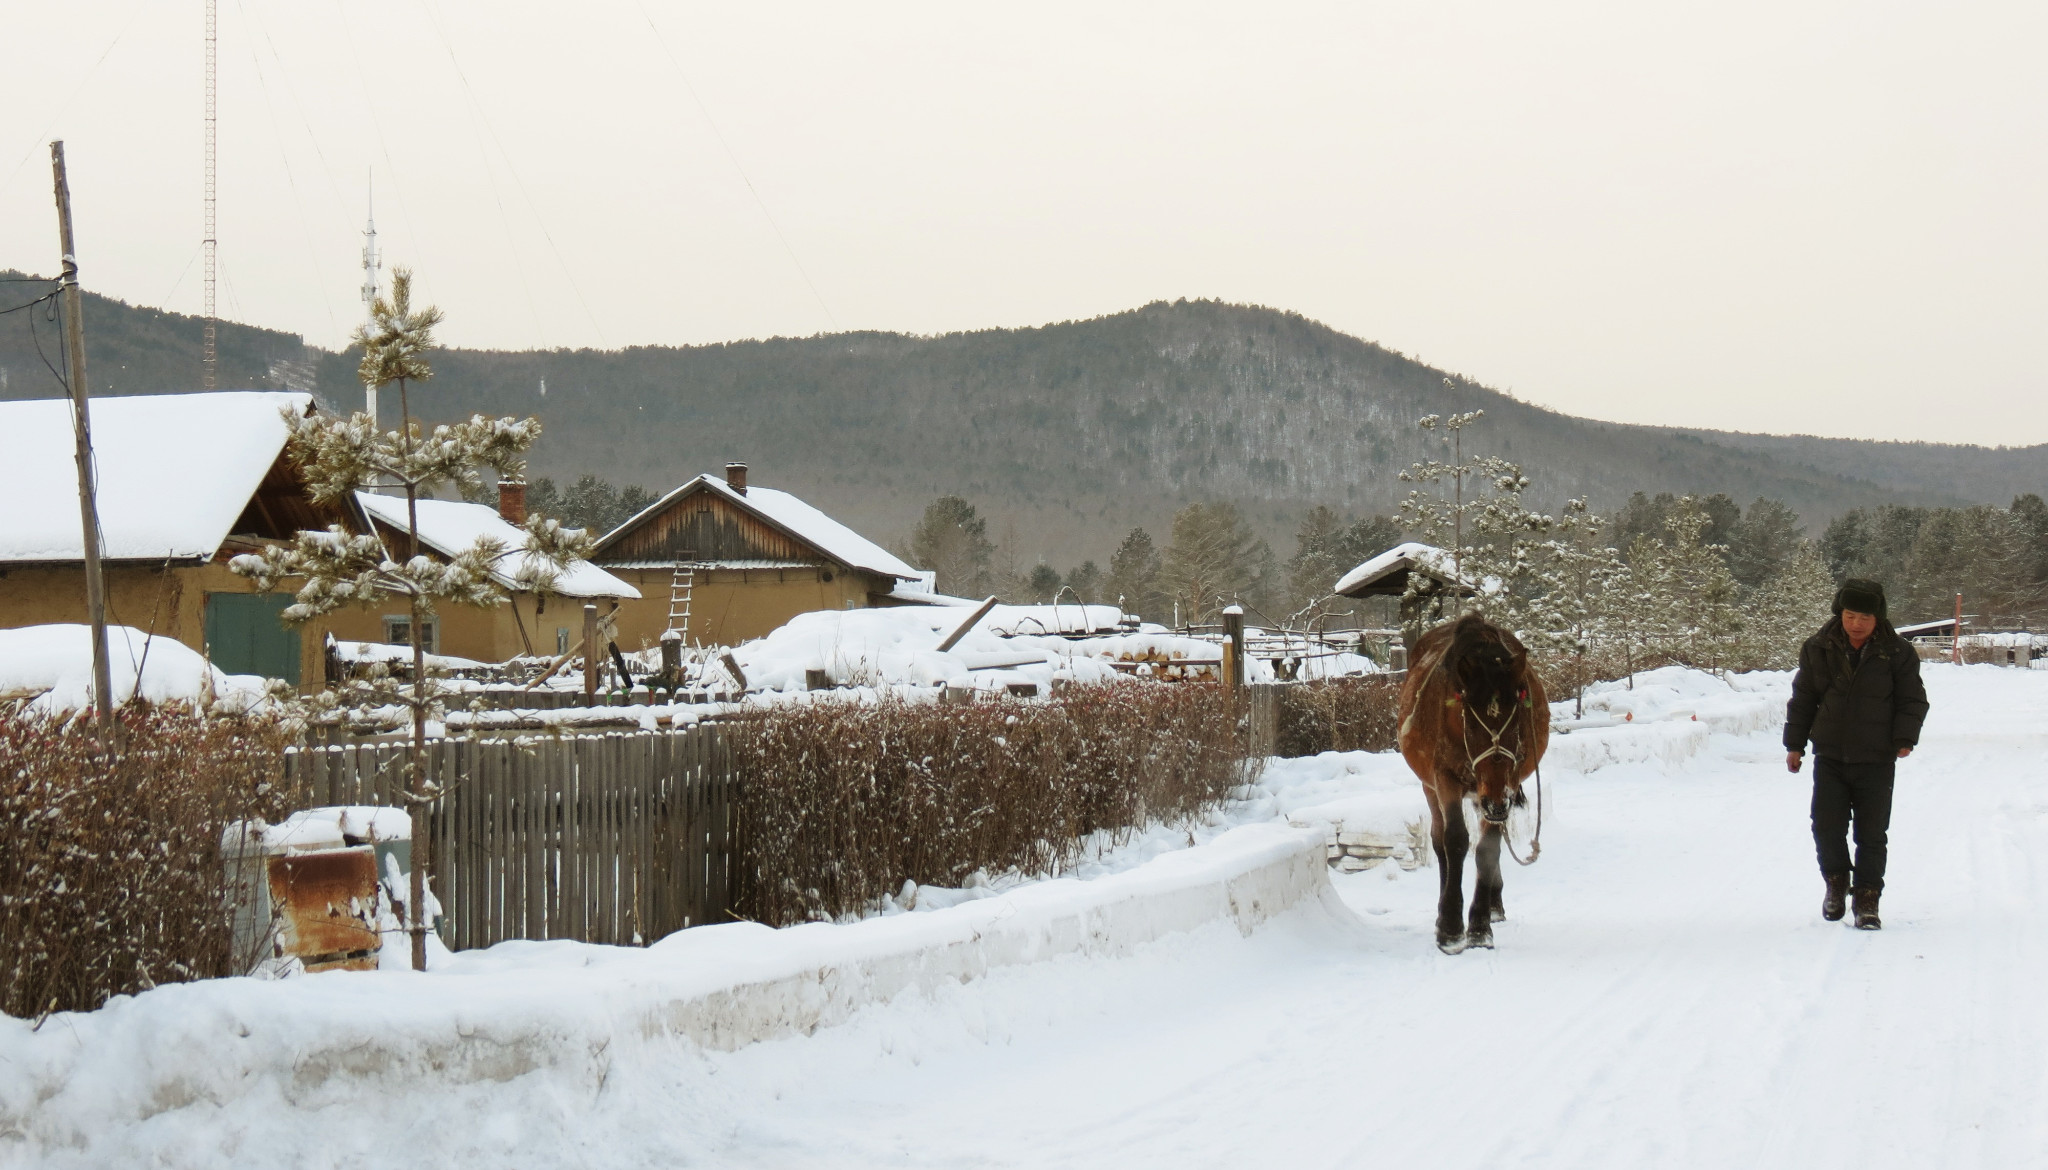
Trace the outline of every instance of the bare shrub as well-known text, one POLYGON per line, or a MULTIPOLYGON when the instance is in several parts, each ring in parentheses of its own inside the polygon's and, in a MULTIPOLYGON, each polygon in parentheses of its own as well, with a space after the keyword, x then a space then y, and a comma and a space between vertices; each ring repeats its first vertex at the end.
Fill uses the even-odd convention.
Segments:
POLYGON ((0 712, 0 952, 0 1010, 17 1017, 97 1008, 110 997, 168 983, 237 973, 248 965, 231 953, 233 908, 221 856, 222 831, 231 821, 256 816, 277 820, 290 805, 282 763, 286 736, 276 723, 265 719, 204 717, 178 706, 131 705, 121 711, 121 749, 104 751, 89 724, 0 712))
POLYGON ((1396 746, 1399 676, 1330 679, 1279 687, 1274 753, 1283 757, 1309 756, 1325 751, 1387 751, 1396 746))
POLYGON ((1213 807, 1246 778, 1243 724, 1219 685, 1141 683, 1070 688, 1048 701, 991 700, 959 705, 912 703, 824 703, 777 710, 749 724, 740 734, 736 755, 747 779, 739 810, 746 849, 737 901, 744 916, 778 926, 859 911, 906 881, 954 886, 978 870, 1054 873, 1076 861, 1087 834, 1191 817, 1213 807))

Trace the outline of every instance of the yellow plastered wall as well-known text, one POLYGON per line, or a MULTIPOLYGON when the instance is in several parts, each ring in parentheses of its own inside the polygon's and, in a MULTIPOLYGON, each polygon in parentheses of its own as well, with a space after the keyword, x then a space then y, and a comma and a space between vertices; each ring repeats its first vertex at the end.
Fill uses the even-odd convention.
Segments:
MULTIPOLYGON (((699 645, 732 645, 764 635, 804 612, 870 607, 869 592, 893 587, 893 579, 879 579, 858 571, 831 571, 829 582, 819 568, 698 570, 692 597, 689 642, 699 645)), ((673 569, 632 569, 607 566, 607 570, 636 587, 643 597, 622 602, 618 622, 618 645, 628 651, 655 646, 668 626, 673 569)), ((581 637, 581 604, 570 599, 552 599, 540 622, 547 645, 554 645, 557 627, 569 627, 571 643, 581 637)), ((601 613, 609 608, 609 601, 599 603, 601 613)))
MULTIPOLYGON (((212 563, 172 567, 114 566, 105 570, 109 622, 170 637, 195 650, 204 652, 206 594, 216 592, 255 593, 249 581, 230 573, 224 563, 212 563)), ((89 618, 83 569, 74 567, 11 568, 0 575, 0 628, 62 623, 85 623, 89 618)), ((301 689, 318 689, 323 683, 325 622, 313 622, 299 629, 301 689)))
MULTIPOLYGON (((485 662, 501 662, 529 651, 519 632, 522 621, 535 654, 552 655, 556 649, 551 625, 543 639, 534 632, 534 599, 529 595, 518 595, 509 604, 488 609, 450 604, 438 606, 431 617, 438 625, 438 641, 434 652, 485 662)), ((340 610, 326 618, 337 639, 370 642, 385 642, 385 616, 404 617, 409 611, 402 598, 392 597, 378 605, 340 610)), ((562 604, 559 599, 551 599, 549 617, 553 617, 553 606, 562 604)))

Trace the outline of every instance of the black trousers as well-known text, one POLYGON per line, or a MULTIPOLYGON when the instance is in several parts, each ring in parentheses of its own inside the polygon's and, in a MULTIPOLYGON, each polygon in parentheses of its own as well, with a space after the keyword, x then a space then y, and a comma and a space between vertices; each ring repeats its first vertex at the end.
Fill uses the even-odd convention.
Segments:
POLYGON ((1890 818, 1896 760, 1869 763, 1848 763, 1816 756, 1811 814, 1819 866, 1824 875, 1852 873, 1854 887, 1882 890, 1887 859, 1887 831, 1890 818), (1853 868, 1847 840, 1853 817, 1855 853, 1853 868))

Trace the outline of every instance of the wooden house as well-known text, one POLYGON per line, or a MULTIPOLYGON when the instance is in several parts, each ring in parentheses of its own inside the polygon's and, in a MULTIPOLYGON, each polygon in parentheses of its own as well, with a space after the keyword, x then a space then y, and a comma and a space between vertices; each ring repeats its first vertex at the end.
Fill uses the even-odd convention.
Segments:
MULTIPOLYGON (((607 613, 614 604, 640 599, 639 590, 587 561, 576 561, 559 573, 546 594, 519 587, 524 552, 509 552, 496 578, 509 594, 508 604, 487 609, 472 606, 444 605, 423 622, 423 642, 428 652, 485 662, 501 662, 518 655, 553 655, 565 652, 581 636, 582 604, 596 600, 607 613)), ((520 526, 526 517, 523 483, 500 483, 498 507, 456 501, 422 500, 417 502, 418 533, 423 554, 442 561, 474 546, 479 537, 492 537, 509 550, 522 549, 526 537, 520 526)), ((329 615, 328 625, 338 639, 377 643, 409 643, 410 611, 399 597, 368 609, 348 609, 329 615)), ((358 500, 393 557, 408 557, 410 539, 405 498, 359 492, 358 500)))
POLYGON ((920 581, 921 575, 897 557, 788 492, 748 485, 745 464, 728 464, 724 479, 705 474, 686 482, 600 539, 593 561, 638 589, 642 600, 624 603, 619 618, 619 644, 629 650, 657 644, 664 630, 678 628, 691 645, 730 645, 766 634, 801 613, 827 609, 852 609, 889 604, 900 583, 920 581))
MULTIPOLYGON (((258 674, 305 686, 320 685, 324 629, 316 624, 293 630, 279 620, 290 593, 260 593, 226 567, 232 556, 337 523, 352 532, 368 532, 368 517, 350 501, 326 506, 315 504, 286 454, 287 414, 309 414, 313 400, 301 393, 222 392, 101 398, 90 405, 108 621, 173 638, 208 655, 228 674, 258 674)), ((88 621, 71 405, 65 398, 0 403, 0 628, 88 621)))

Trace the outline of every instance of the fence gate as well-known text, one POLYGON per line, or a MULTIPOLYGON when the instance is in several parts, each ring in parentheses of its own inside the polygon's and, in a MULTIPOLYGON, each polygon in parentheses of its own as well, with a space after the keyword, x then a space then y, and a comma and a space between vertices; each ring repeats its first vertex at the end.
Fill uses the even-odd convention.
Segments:
MULTIPOLYGON (((428 809, 434 889, 443 907, 445 940, 454 949, 482 947, 509 939, 565 939, 641 946, 682 928, 728 920, 738 850, 734 804, 738 785, 724 728, 706 725, 675 733, 634 732, 513 739, 431 741, 427 765, 445 793, 428 809)), ((321 804, 404 804, 406 745, 386 741, 293 749, 286 765, 321 804)))

